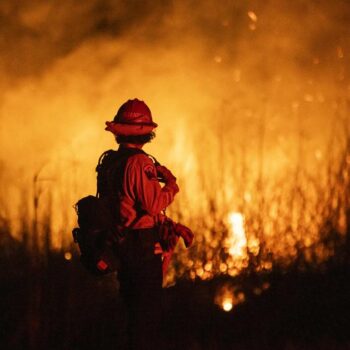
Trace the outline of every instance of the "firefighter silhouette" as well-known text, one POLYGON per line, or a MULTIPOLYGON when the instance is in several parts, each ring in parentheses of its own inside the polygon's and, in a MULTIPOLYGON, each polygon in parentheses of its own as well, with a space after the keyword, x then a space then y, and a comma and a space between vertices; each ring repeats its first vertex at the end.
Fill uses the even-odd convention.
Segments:
MULTIPOLYGON (((121 264, 118 273, 121 295, 125 301, 129 316, 128 329, 129 349, 153 349, 162 348, 160 337, 160 329, 162 314, 162 283, 163 277, 162 262, 164 267, 168 262, 164 261, 164 257, 159 238, 159 222, 164 218, 162 212, 174 199, 179 190, 175 177, 170 170, 156 162, 142 150, 143 146, 155 137, 154 130, 158 125, 153 121, 151 111, 145 103, 137 99, 133 99, 126 102, 120 107, 112 122, 106 122, 106 130, 113 133, 119 146, 116 160, 123 163, 122 170, 117 175, 107 171, 100 178, 99 190, 102 195, 109 197, 117 218, 117 223, 128 229, 119 250, 121 264), (162 187, 158 179, 165 183, 162 187)), ((193 236, 191 231, 182 225, 176 224, 177 233, 184 238, 186 246, 192 243, 193 236)))

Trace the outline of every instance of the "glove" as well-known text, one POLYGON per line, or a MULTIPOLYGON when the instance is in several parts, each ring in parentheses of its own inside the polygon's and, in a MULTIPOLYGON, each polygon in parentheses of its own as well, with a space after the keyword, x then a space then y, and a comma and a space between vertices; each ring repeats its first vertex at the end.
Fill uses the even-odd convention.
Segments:
POLYGON ((171 171, 164 166, 160 165, 158 165, 157 167, 156 165, 157 175, 157 176, 162 178, 166 184, 173 183, 177 182, 176 181, 176 177, 171 173, 171 171))
POLYGON ((187 227, 179 223, 177 223, 175 227, 176 234, 179 236, 181 236, 184 241, 186 248, 190 247, 191 246, 193 242, 194 236, 193 232, 187 227))
POLYGON ((159 228, 160 243, 163 250, 164 251, 173 251, 178 241, 179 237, 176 231, 176 224, 169 218, 165 217, 162 223, 159 228))

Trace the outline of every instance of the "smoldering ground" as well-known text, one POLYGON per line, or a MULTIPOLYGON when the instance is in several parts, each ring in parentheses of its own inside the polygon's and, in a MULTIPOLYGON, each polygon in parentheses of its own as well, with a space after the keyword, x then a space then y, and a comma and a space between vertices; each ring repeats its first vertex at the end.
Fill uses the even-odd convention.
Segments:
POLYGON ((128 98, 138 97, 148 102, 159 125, 156 140, 146 149, 173 169, 180 181, 183 196, 175 204, 185 217, 207 211, 213 198, 224 212, 237 209, 242 200, 254 197, 252 185, 259 177, 270 179, 293 172, 300 166, 317 174, 326 169, 324 162, 330 157, 329 146, 334 150, 343 145, 337 136, 342 133, 347 120, 346 105, 350 93, 348 70, 350 4, 346 1, 203 1, 86 1, 82 3, 66 0, 62 1, 2 1, 0 5, 1 91, 0 129, 1 145, 1 191, 3 200, 1 205, 3 216, 11 216, 14 225, 27 200, 23 198, 23 192, 30 199, 35 191, 40 192, 41 203, 45 203, 44 196, 49 196, 55 211, 53 227, 68 227, 72 222, 71 204, 79 197, 95 190, 94 165, 103 150, 114 147, 113 138, 104 131, 104 121, 112 119, 118 106, 128 98))

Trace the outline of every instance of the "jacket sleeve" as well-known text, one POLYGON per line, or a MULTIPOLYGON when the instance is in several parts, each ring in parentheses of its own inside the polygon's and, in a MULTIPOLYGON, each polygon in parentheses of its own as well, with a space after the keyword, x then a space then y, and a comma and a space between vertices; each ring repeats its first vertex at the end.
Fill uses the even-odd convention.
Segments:
POLYGON ((174 199, 175 194, 180 190, 175 182, 167 184, 162 188, 157 178, 156 168, 150 158, 145 155, 137 155, 129 159, 126 169, 124 183, 126 188, 132 196, 137 204, 138 205, 149 214, 153 216, 157 215, 169 205, 174 199))

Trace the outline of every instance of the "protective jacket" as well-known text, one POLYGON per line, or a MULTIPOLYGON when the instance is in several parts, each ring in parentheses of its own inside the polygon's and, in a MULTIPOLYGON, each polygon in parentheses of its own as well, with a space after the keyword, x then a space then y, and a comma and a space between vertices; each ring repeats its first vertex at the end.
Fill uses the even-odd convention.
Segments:
POLYGON ((158 180, 156 168, 152 160, 146 154, 140 153, 128 158, 125 168, 120 201, 120 216, 124 226, 128 227, 133 222, 137 215, 143 215, 134 225, 133 229, 146 228, 154 227, 158 219, 158 215, 174 200, 175 195, 179 190, 175 182, 171 183, 167 183, 162 188, 158 180))
POLYGON ((158 180, 156 167, 150 157, 144 151, 134 148, 120 147, 117 152, 110 150, 106 157, 102 159, 101 165, 97 167, 98 173, 98 191, 101 197, 107 197, 111 202, 111 207, 115 212, 118 224, 124 227, 128 227, 132 226, 132 229, 151 228, 155 226, 159 219, 159 215, 173 200, 175 195, 179 190, 174 177, 174 181, 165 181, 165 185, 162 187, 158 180), (120 167, 115 168, 115 162, 122 163, 120 167))

